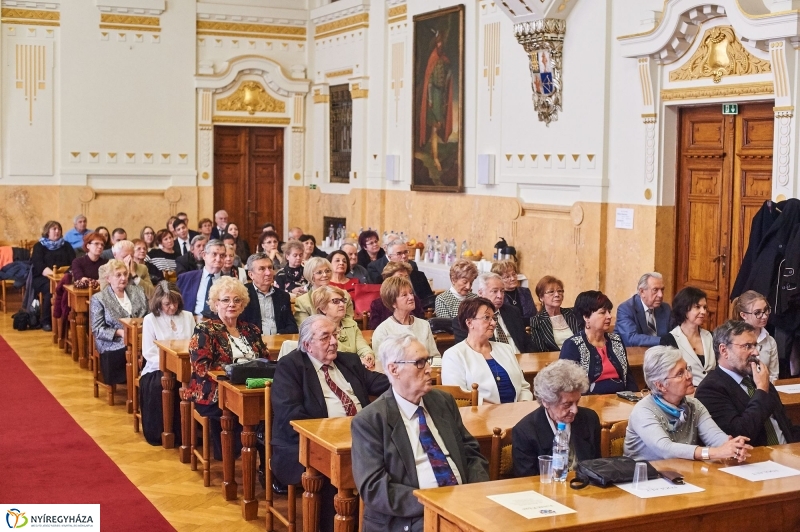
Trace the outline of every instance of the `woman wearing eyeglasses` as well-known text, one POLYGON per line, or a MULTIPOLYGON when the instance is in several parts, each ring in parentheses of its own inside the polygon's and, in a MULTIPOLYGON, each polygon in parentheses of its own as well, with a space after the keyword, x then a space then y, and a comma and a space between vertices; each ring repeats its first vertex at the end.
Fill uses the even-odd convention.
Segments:
POLYGON ((247 289, 240 281, 231 277, 221 277, 212 285, 208 295, 209 308, 217 314, 218 318, 197 323, 189 344, 189 352, 192 369, 192 376, 186 393, 187 399, 193 401, 196 411, 212 420, 211 429, 215 460, 221 459, 220 435, 221 431, 220 421, 222 412, 217 403, 218 398, 217 383, 207 373, 212 370, 223 370, 225 365, 247 362, 257 358, 269 358, 269 353, 261 338, 260 331, 256 326, 238 319, 250 300, 247 289))
POLYGON ((649 348, 645 354, 643 367, 644 375, 650 394, 635 405, 630 415, 624 443, 624 455, 638 461, 677 458, 692 460, 720 460, 733 459, 743 463, 750 455, 751 445, 747 444, 749 438, 742 436, 731 438, 721 430, 703 404, 691 396, 695 390, 692 380, 692 373, 681 352, 674 348, 666 346, 657 346, 649 348))
POLYGON ((537 310, 532 297, 531 290, 520 285, 518 278, 518 271, 516 261, 509 259, 494 262, 491 268, 491 272, 500 275, 504 284, 505 295, 504 302, 520 310, 525 321, 531 320, 536 315, 537 310))
POLYGON ((692 373, 694 386, 698 386, 708 372, 716 368, 716 359, 713 348, 713 340, 711 332, 703 328, 708 314, 706 293, 698 288, 687 286, 678 292, 673 299, 671 321, 674 327, 669 334, 663 336, 661 340, 662 345, 667 345, 679 349, 692 373))
POLYGON ((535 288, 535 292, 541 303, 541 311, 531 319, 531 334, 534 352, 549 352, 560 351, 565 341, 581 330, 580 320, 571 308, 562 308, 564 297, 564 286, 562 281, 554 277, 548 275, 539 280, 535 288))
POLYGON ((563 343, 559 358, 570 360, 579 364, 586 372, 590 383, 589 394, 610 394, 622 391, 638 391, 637 385, 629 370, 626 349, 619 335, 610 331, 612 303, 606 295, 599 291, 587 291, 579 294, 575 300, 574 309, 575 313, 582 318, 583 324, 576 334, 563 343))
POLYGON ((346 317, 347 293, 338 287, 328 285, 317 288, 311 294, 311 301, 316 313, 324 315, 332 320, 336 326, 338 345, 337 351, 357 354, 366 368, 372 370, 375 366, 375 358, 373 350, 364 338, 355 321, 350 317, 346 317))
POLYGON ((466 391, 470 390, 473 382, 478 384, 479 396, 484 403, 505 403, 533 400, 533 395, 520 367, 513 349, 506 343, 490 341, 496 328, 495 307, 487 298, 477 297, 462 301, 456 319, 460 327, 468 332, 466 339, 445 351, 443 356, 441 377, 443 385, 455 385, 466 391))
MULTIPOLYGON (((303 275, 307 282, 307 292, 299 296, 295 300, 294 318, 299 328, 303 321, 311 315, 315 314, 316 310, 312 303, 311 297, 311 293, 318 288, 329 285, 332 278, 333 268, 330 262, 326 258, 318 257, 312 257, 306 261, 303 270, 303 275)), ((346 317, 353 319, 354 309, 352 298, 346 292, 346 317)))
POLYGON ((774 338, 767 332, 766 327, 771 311, 765 297, 756 291, 748 290, 742 294, 734 301, 733 310, 733 319, 741 319, 755 328, 759 354, 759 358, 769 371, 770 382, 777 380, 779 373, 779 361, 777 344, 774 338))

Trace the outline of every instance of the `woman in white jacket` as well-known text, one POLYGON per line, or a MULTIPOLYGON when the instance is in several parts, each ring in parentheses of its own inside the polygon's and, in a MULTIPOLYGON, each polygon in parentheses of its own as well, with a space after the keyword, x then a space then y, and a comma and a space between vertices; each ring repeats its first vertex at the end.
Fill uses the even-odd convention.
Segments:
POLYGON ((533 400, 533 395, 516 358, 514 351, 505 343, 492 341, 496 326, 495 308, 489 300, 484 298, 465 299, 461 304, 456 318, 460 326, 468 332, 467 338, 449 349, 443 354, 441 379, 444 385, 456 385, 465 390, 471 389, 472 383, 479 383, 479 396, 484 403, 505 403, 533 400))

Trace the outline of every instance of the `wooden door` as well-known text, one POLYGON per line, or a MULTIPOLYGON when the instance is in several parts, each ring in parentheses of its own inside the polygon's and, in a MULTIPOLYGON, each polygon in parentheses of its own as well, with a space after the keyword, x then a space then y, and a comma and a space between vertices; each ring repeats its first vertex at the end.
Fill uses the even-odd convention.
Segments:
POLYGON ((224 209, 228 212, 230 221, 239 224, 240 237, 248 240, 251 250, 255 250, 262 225, 268 221, 275 224, 280 235, 283 231, 283 129, 277 128, 219 126, 214 129, 214 211, 224 209))
POLYGON ((721 115, 721 105, 687 108, 681 111, 678 180, 677 188, 676 291, 688 285, 703 289, 707 294, 709 313, 707 328, 712 329, 729 317, 729 291, 737 273, 748 242, 752 218, 763 203, 771 194, 773 121, 772 103, 742 104, 738 115, 721 115))

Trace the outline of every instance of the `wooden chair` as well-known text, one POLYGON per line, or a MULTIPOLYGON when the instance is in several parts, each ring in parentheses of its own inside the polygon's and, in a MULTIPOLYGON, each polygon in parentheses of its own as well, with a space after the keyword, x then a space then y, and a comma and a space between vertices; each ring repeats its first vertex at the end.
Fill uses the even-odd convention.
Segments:
POLYGON ((139 396, 140 390, 140 374, 142 362, 142 329, 139 329, 137 334, 131 340, 131 358, 132 364, 131 368, 132 374, 132 411, 134 432, 138 433, 142 419, 139 396))
POLYGON ((274 523, 273 518, 277 518, 283 525, 287 527, 289 532, 296 532, 296 485, 288 485, 287 506, 287 516, 282 514, 273 506, 274 494, 272 486, 273 480, 271 470, 271 436, 272 420, 271 397, 271 383, 267 381, 264 392, 265 400, 265 429, 264 433, 265 453, 266 507, 267 505, 266 522, 266 531, 271 532, 274 530, 274 523))
MULTIPOLYGON (((93 385, 93 393, 95 398, 99 397, 99 388, 102 387, 105 389, 107 402, 109 406, 114 406, 114 395, 116 391, 116 384, 105 384, 103 377, 100 362, 100 354, 96 348, 93 332, 91 325, 91 312, 88 327, 88 343, 87 348, 89 352, 89 361, 90 369, 93 373, 94 380, 93 385)), ((88 289, 89 293, 88 297, 90 301, 95 291, 91 284, 88 289)))
POLYGON ((478 384, 473 382, 471 391, 464 391, 458 386, 453 386, 435 385, 433 388, 437 389, 450 394, 453 396, 456 402, 459 407, 468 406, 478 406, 479 395, 478 394, 478 384))
POLYGON ((435 367, 431 367, 431 384, 435 386, 441 385, 441 366, 437 366, 435 367))
POLYGON ((512 456, 512 431, 494 427, 493 431, 489 461, 489 476, 490 480, 498 480, 504 477, 508 477, 511 473, 513 465, 512 456))
MULTIPOLYGON (((7 314, 7 289, 13 287, 14 281, 12 278, 7 280, 0 280, 0 307, 2 307, 2 312, 7 314)), ((24 286, 21 288, 22 292, 22 299, 24 299, 24 286)))
MULTIPOLYGON (((56 303, 55 299, 56 295, 54 289, 54 285, 51 284, 51 326, 53 329, 54 338, 60 343, 62 338, 68 335, 65 330, 64 324, 65 320, 68 324, 68 320, 58 319, 55 318, 55 309, 56 303)), ((54 265, 52 269, 55 275, 63 275, 67 273, 72 266, 68 266, 58 267, 54 265)), ((23 298, 24 300, 24 287, 22 290, 23 298)), ((4 288, 2 292, 6 292, 4 288)))
POLYGON ((628 420, 624 420, 613 424, 609 430, 601 432, 601 456, 604 457, 622 456, 624 448, 624 440, 628 424, 628 420))
POLYGON ((202 465, 203 471, 203 484, 205 488, 210 486, 211 441, 210 436, 210 423, 208 418, 196 411, 194 401, 191 404, 191 415, 192 419, 190 432, 191 436, 191 448, 190 466, 192 471, 196 471, 198 462, 202 465), (197 426, 200 425, 202 432, 202 445, 201 449, 197 450, 197 426))
POLYGON ((365 311, 357 318, 357 322, 360 330, 363 331, 368 330, 368 326, 370 315, 369 311, 365 311))

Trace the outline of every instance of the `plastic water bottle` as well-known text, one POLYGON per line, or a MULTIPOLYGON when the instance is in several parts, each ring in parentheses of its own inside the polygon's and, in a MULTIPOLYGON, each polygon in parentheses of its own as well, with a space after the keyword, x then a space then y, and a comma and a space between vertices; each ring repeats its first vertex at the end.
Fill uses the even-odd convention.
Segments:
POLYGON ((569 467, 569 438, 566 432, 566 425, 562 422, 558 422, 557 429, 553 442, 552 454, 553 464, 553 480, 560 482, 565 482, 569 467))
POLYGON ((433 256, 433 264, 442 264, 440 252, 441 246, 440 241, 438 235, 435 236, 433 250, 434 251, 433 256))
POLYGON ((427 263, 432 263, 432 239, 430 235, 427 235, 425 242, 423 261, 427 263))
POLYGON ((469 249, 466 240, 463 240, 460 250, 460 255, 463 259, 465 254, 468 250, 469 249))
POLYGON ((331 245, 332 246, 335 239, 335 231, 334 226, 335 225, 331 224, 329 226, 328 233, 329 245, 331 245))

